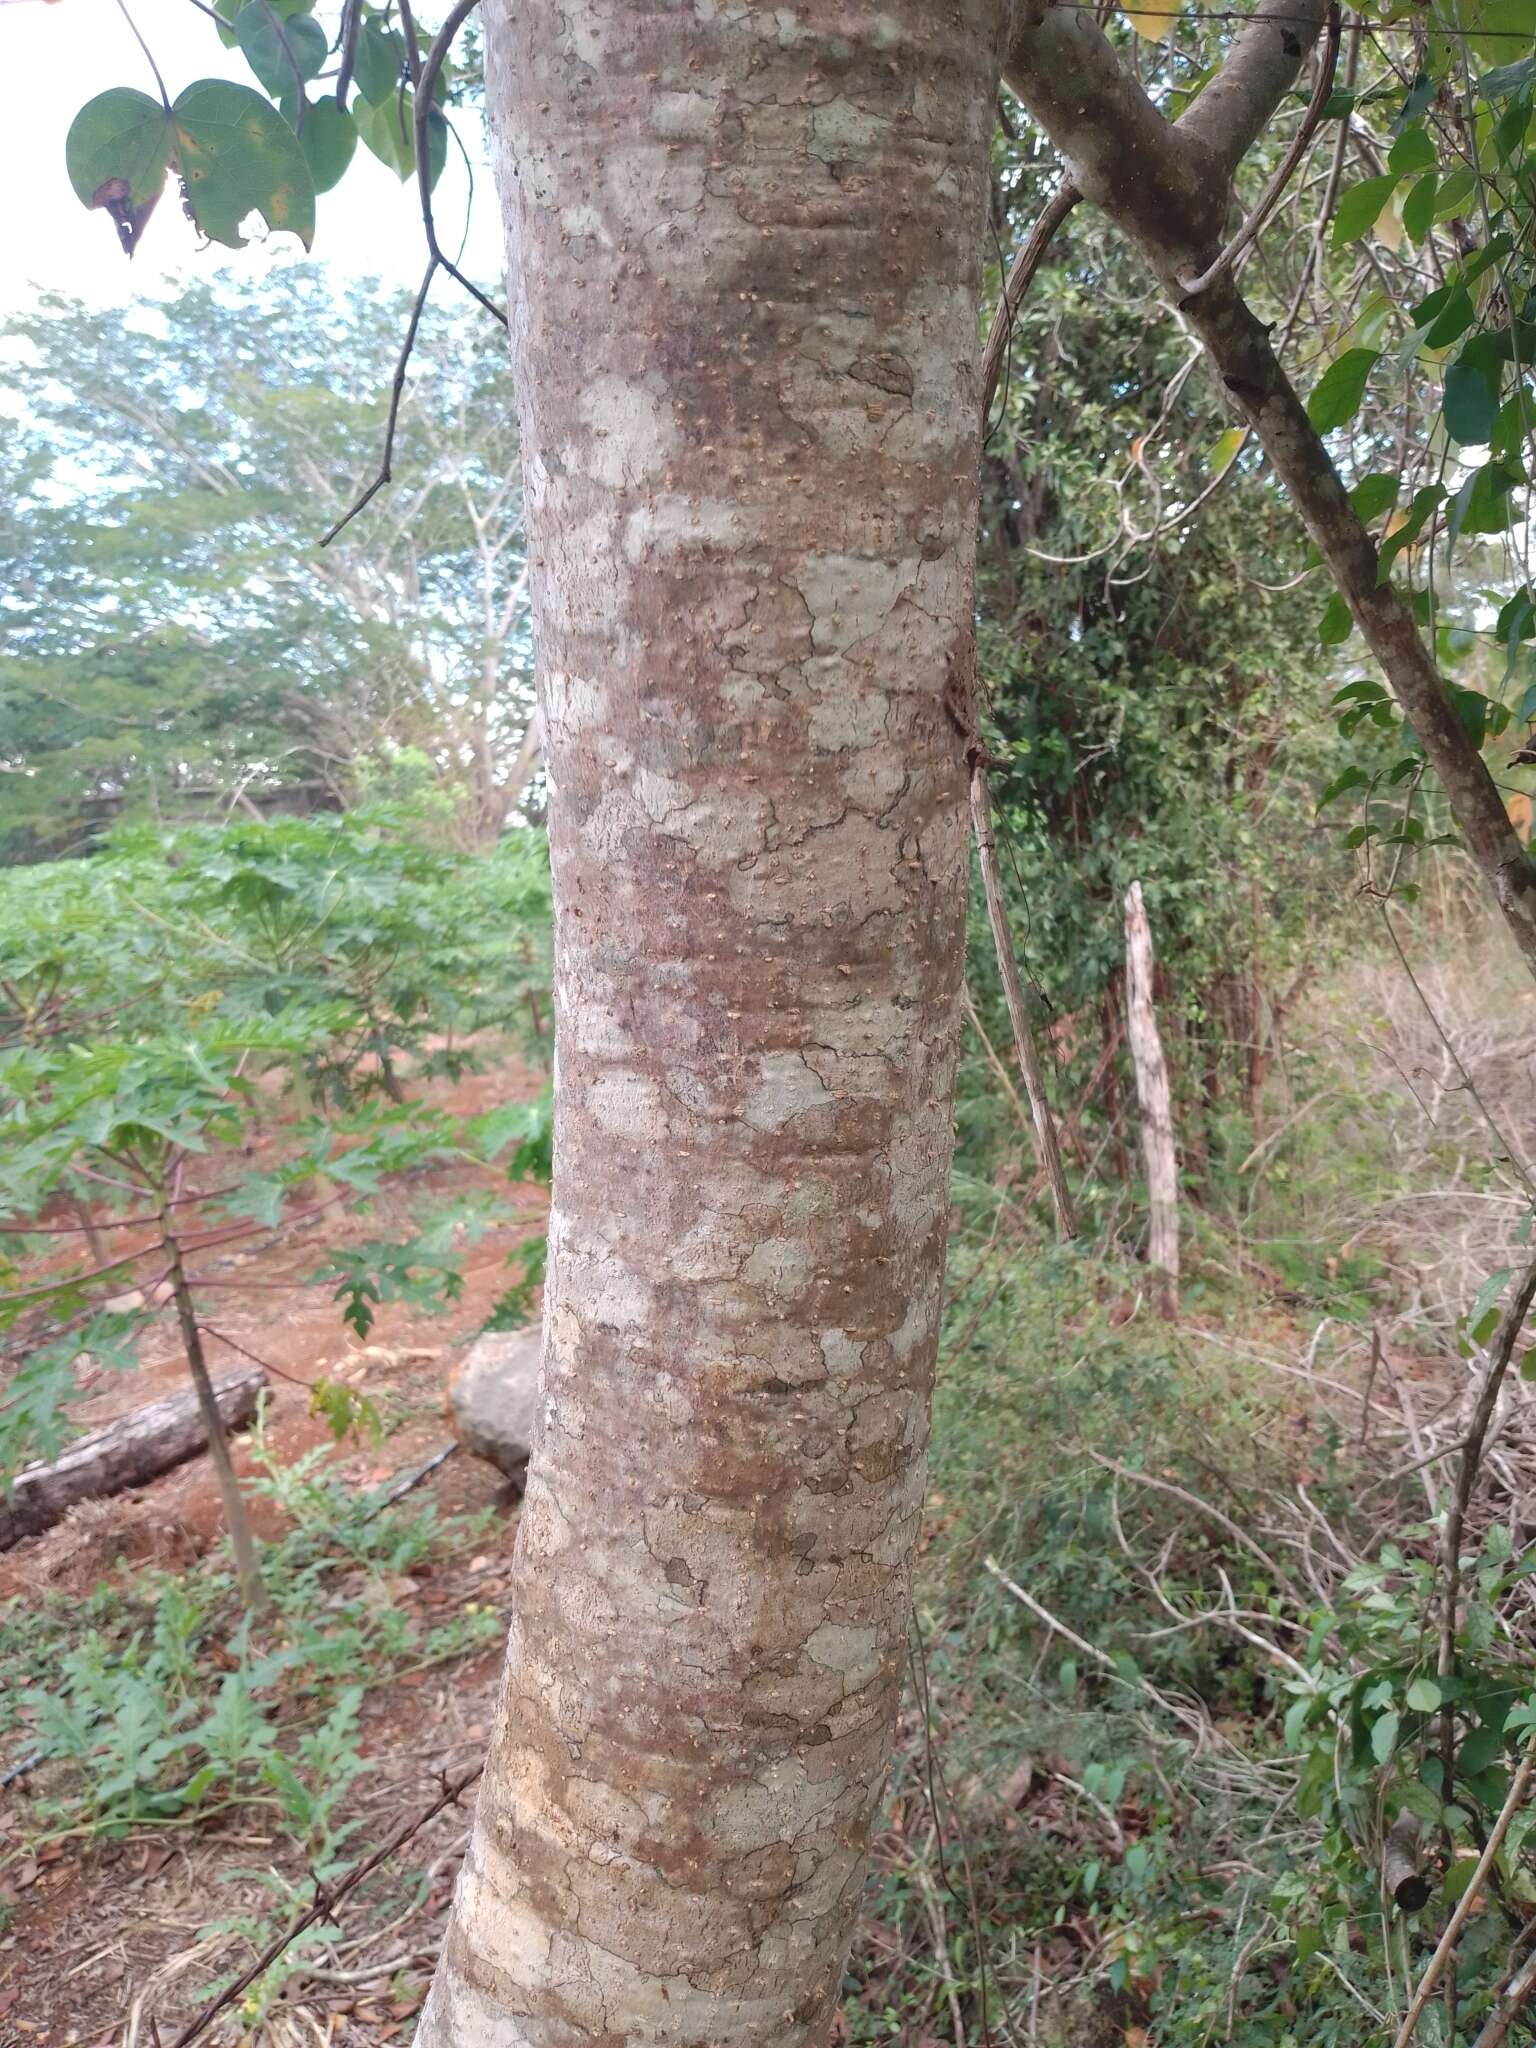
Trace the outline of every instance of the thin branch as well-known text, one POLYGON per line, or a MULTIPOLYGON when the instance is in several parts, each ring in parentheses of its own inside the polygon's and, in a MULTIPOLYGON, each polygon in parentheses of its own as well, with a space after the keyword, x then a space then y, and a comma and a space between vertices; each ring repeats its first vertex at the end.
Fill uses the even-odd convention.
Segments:
POLYGON ((429 251, 434 260, 506 330, 508 323, 506 312, 477 287, 442 250, 438 240, 432 203, 432 176, 427 145, 427 132, 434 88, 452 42, 480 0, 458 0, 436 35, 415 84, 414 119, 416 164, 420 205, 429 251))
POLYGON ((293 127, 295 135, 301 135, 308 104, 305 91, 305 79, 285 32, 284 25, 269 0, 259 0, 265 15, 282 48, 287 65, 294 81, 296 105, 293 127))
POLYGON ((344 112, 354 68, 362 13, 362 0, 345 0, 338 35, 339 62, 334 95, 337 104, 344 112))
POLYGON ((1472 2048, 1502 2048, 1510 2029, 1536 1986, 1536 1952, 1533 1952, 1509 1980, 1496 2006, 1477 2036, 1472 2048))
POLYGON ((380 466, 372 481, 322 537, 318 546, 325 549, 393 478, 392 461, 408 366, 418 337, 421 320, 435 274, 441 267, 506 329, 507 314, 490 299, 440 250, 431 200, 432 178, 427 143, 433 91, 452 42, 479 0, 458 0, 437 34, 423 63, 419 56, 414 22, 404 4, 401 9, 414 85, 413 128, 419 199, 430 259, 416 295, 393 377, 380 466))
POLYGON ((322 537, 319 544, 322 549, 328 546, 342 531, 392 479, 392 459, 408 366, 417 338, 423 312, 440 259, 435 253, 430 259, 415 298, 393 377, 380 466, 373 480, 322 537))
POLYGON ((1277 1586, 1296 1591, 1291 1576, 1239 1524, 1210 1502, 1182 1486, 1130 1467, 1090 1449, 1089 1456, 1101 1467, 1128 1481, 1166 1494, 1214 1520, 1242 1547, 1258 1560, 1272 1575, 1277 1586))
POLYGON ((987 422, 1019 307, 1053 239, 1082 196, 1069 181, 1061 185, 1047 203, 1026 240, 1013 258, 990 326, 980 368, 980 414, 984 435, 990 440, 987 422))
POLYGON ((1426 2005, 1455 1950, 1460 1934, 1484 1887, 1508 1828, 1524 1799, 1536 1765, 1536 1733, 1533 1733, 1512 1781, 1507 1796, 1471 1876, 1422 1975, 1401 2026, 1393 2041, 1393 2048, 1409 2048, 1426 2005))
POLYGON ((1453 1676, 1460 1583, 1460 1549, 1466 1514, 1483 1455, 1487 1434, 1510 1361, 1536 1294, 1536 1256, 1531 1257, 1521 1274, 1496 1330, 1488 1355, 1489 1362, 1464 1444, 1455 1490, 1447 1511, 1442 1540, 1443 1578, 1441 1632, 1437 1671, 1443 1681, 1453 1676))
POLYGON ((970 784, 972 820, 988 915, 1014 1037, 1015 1047, 1032 1113, 1040 1162, 1051 1188, 1058 1238, 1068 1242, 1076 1235, 1076 1223, 1056 1133, 1045 1091, 1042 1071, 1027 1016, 1004 905, 992 831, 990 799, 984 759, 979 748, 973 753, 970 784))

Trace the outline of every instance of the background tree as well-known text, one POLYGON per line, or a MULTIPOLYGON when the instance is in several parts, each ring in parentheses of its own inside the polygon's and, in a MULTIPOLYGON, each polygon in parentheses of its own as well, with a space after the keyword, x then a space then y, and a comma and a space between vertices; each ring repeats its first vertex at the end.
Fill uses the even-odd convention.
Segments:
POLYGON ((49 301, 0 337, 20 413, 6 453, 12 483, 3 516, 6 595, 1 601, 0 774, 11 858, 76 849, 123 810, 174 819, 189 806, 335 808, 410 768, 452 793, 452 829, 467 847, 491 841, 526 789, 536 757, 515 428, 494 329, 454 307, 431 317, 421 336, 398 428, 404 492, 377 500, 325 548, 319 540, 350 504, 380 432, 399 297, 363 287, 337 298, 303 267, 258 284, 203 286, 125 315, 49 301))

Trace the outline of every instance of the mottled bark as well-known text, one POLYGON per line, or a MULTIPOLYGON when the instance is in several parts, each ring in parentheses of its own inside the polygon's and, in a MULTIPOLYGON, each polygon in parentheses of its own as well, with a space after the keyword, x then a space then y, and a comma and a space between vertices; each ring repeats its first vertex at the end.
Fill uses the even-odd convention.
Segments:
POLYGON ((942 1275, 967 854, 978 278, 999 11, 987 0, 764 7, 499 0, 487 13, 488 100, 507 227, 556 907, 556 1159, 542 1417, 523 1511, 504 1696, 459 1895, 418 2040, 423 2048, 821 2042, 836 2001, 901 1681, 942 1275))
POLYGON ((1109 44, 1090 11, 1028 2, 1017 13, 1006 70, 1009 82, 1064 157, 1075 184, 1126 233, 1188 321, 1284 486, 1434 769, 1468 845, 1529 967, 1536 973, 1536 869, 1515 833, 1486 763, 1458 717, 1447 686, 1405 604, 1390 584, 1379 581, 1376 547, 1275 354, 1268 333, 1227 274, 1191 293, 1188 281, 1204 276, 1219 253, 1230 201, 1232 171, 1293 83, 1325 13, 1324 0, 1287 0, 1246 24, 1224 66, 1175 125, 1167 123, 1109 44))

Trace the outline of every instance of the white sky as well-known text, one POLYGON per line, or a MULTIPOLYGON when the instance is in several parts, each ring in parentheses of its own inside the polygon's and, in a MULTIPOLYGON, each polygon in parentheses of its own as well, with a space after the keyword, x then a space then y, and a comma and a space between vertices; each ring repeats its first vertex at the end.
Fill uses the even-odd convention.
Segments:
MULTIPOLYGON (((0 122, 0 189, 12 195, 0 223, 0 316, 29 307, 40 291, 63 291, 94 305, 125 305, 173 291, 179 282, 303 258, 302 246, 289 234, 233 251, 216 244, 201 250, 171 180, 131 262, 123 255, 108 215, 82 207, 65 175, 64 142, 73 115, 93 95, 119 85, 155 91, 148 67, 115 0, 14 0, 0 6, 0 73, 8 82, 5 116, 0 122)), ((376 276, 405 286, 418 283, 426 258, 413 180, 403 184, 360 145, 342 182, 318 201, 313 259, 341 276, 376 276)), ((212 24, 183 0, 130 0, 135 21, 155 55, 171 97, 199 77, 225 76, 255 85, 239 52, 224 49, 212 24)), ((491 185, 476 114, 458 115, 454 125, 475 163, 474 218, 463 267, 496 296, 502 289, 502 260, 491 185)), ((462 160, 452 144, 433 207, 442 245, 452 255, 463 229, 468 185, 462 160)), ((458 291, 451 279, 440 279, 437 291, 458 291)))

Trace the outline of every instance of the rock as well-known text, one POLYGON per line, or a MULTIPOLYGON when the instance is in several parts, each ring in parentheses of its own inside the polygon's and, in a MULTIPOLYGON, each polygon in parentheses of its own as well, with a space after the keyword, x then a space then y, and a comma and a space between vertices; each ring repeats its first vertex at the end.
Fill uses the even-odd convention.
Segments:
POLYGON ((529 1457, 538 1399, 541 1333, 537 1326, 517 1331, 482 1335, 473 1345, 450 1385, 450 1402, 457 1435, 468 1450, 491 1462, 510 1477, 522 1478, 529 1457))

